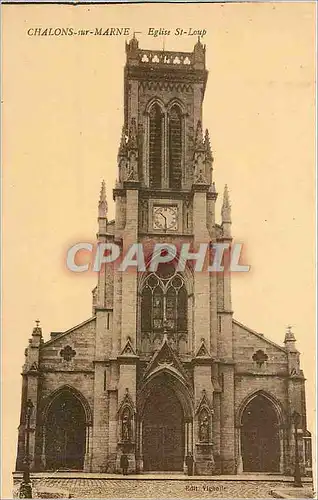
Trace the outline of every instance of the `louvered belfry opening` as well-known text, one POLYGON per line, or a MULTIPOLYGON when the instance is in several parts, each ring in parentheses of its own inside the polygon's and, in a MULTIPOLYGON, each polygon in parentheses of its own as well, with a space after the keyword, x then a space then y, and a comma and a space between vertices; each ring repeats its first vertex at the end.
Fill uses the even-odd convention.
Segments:
POLYGON ((171 109, 169 113, 169 187, 173 189, 180 189, 182 180, 182 170, 181 166, 182 158, 182 117, 180 108, 178 105, 174 105, 171 109))
POLYGON ((149 165, 150 183, 150 187, 155 188, 161 188, 162 180, 162 140, 163 136, 162 131, 162 115, 161 110, 158 104, 154 104, 150 110, 149 129, 149 165))

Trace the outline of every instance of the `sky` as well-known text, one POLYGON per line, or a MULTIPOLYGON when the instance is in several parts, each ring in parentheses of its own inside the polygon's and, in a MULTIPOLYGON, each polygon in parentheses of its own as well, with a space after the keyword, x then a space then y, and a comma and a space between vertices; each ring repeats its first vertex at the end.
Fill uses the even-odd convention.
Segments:
POLYGON ((117 173, 116 159, 123 119, 123 68, 125 60, 125 37, 82 36, 78 37, 28 36, 28 29, 38 27, 71 27, 89 29, 123 26, 137 32, 141 48, 175 50, 192 51, 196 37, 173 35, 177 27, 207 30, 204 37, 209 75, 203 110, 203 127, 209 129, 214 157, 214 178, 219 196, 217 208, 220 221, 220 200, 224 184, 228 184, 232 206, 234 240, 242 243, 251 272, 232 277, 232 299, 235 318, 281 345, 288 323, 293 327, 306 376, 309 429, 314 431, 315 383, 315 109, 315 2, 273 3, 181 5, 94 5, 73 7, 66 5, 2 5, 3 42, 2 54, 3 74, 3 168, 2 177, 3 253, 2 342, 3 364, 3 496, 10 497, 10 474, 14 470, 20 407, 21 371, 26 346, 36 319, 40 319, 45 339, 49 338, 49 332, 66 330, 91 316, 91 291, 96 283, 96 277, 90 273, 74 274, 65 268, 66 250, 79 241, 95 241, 97 226, 97 205, 101 180, 106 180, 110 219, 114 216, 112 193, 117 173), (149 27, 171 29, 171 36, 153 38, 148 34, 149 27))

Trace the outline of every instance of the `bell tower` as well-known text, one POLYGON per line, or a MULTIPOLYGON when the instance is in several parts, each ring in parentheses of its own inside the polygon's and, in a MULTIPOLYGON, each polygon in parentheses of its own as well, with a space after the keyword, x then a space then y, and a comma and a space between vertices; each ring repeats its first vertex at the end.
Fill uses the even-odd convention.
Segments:
POLYGON ((139 48, 139 44, 135 36, 126 46, 126 62, 124 78, 124 123, 118 158, 119 168, 119 184, 131 180, 141 182, 141 187, 161 191, 179 191, 190 190, 193 184, 198 182, 210 185, 212 181, 211 173, 212 159, 208 134, 203 137, 202 126, 202 105, 207 79, 207 71, 205 67, 205 48, 199 40, 195 45, 193 52, 178 52, 143 50, 139 48))
MULTIPOLYGON (((126 45, 126 63, 124 71, 124 121, 118 154, 118 178, 114 192, 116 207, 115 240, 120 238, 124 248, 136 242, 144 243, 150 240, 154 242, 189 243, 194 250, 199 244, 208 244, 215 239, 215 203, 217 195, 213 181, 213 159, 208 130, 204 132, 202 126, 202 106, 208 75, 205 62, 206 50, 199 38, 192 52, 180 52, 148 50, 141 49, 135 35, 126 45)), ((202 294, 194 310, 193 318, 194 336, 188 341, 193 352, 198 348, 203 337, 212 354, 216 354, 217 343, 216 334, 217 325, 216 304, 212 306, 215 311, 207 316, 211 309, 209 294, 202 294), (210 331, 213 324, 214 334, 210 331)), ((132 338, 138 348, 138 328, 132 332, 132 326, 138 318, 137 303, 127 297, 131 311, 127 326, 123 320, 121 337, 124 344, 128 335, 132 338)), ((198 282, 194 288, 208 290, 212 286, 216 289, 216 278, 211 285, 208 274, 194 277, 198 282)), ((135 291, 137 286, 137 274, 134 279, 132 270, 128 278, 135 291)))
MULTIPOLYGON (((118 154, 118 179, 113 193, 116 209, 114 241, 121 244, 124 256, 134 242, 142 244, 147 262, 147 249, 158 243, 172 243, 178 248, 187 243, 188 254, 198 252, 201 244, 211 249, 211 243, 223 240, 223 228, 215 224, 215 204, 217 196, 213 179, 213 158, 208 131, 202 128, 202 107, 207 81, 206 50, 199 38, 191 52, 178 52, 141 49, 135 35, 126 46, 126 63, 124 71, 124 121, 118 154)), ((142 394, 150 374, 149 361, 164 351, 166 357, 176 359, 176 369, 184 381, 184 390, 188 399, 185 435, 179 442, 184 458, 190 452, 194 454, 198 471, 202 474, 218 469, 212 450, 219 456, 221 430, 227 431, 232 424, 229 416, 223 429, 220 417, 220 406, 216 409, 217 418, 212 427, 213 401, 220 405, 219 391, 222 368, 218 362, 219 353, 231 364, 232 355, 231 340, 232 336, 231 311, 218 311, 225 304, 231 304, 229 277, 219 278, 215 273, 193 272, 193 267, 187 265, 182 272, 177 272, 173 266, 166 265, 155 273, 141 273, 132 267, 124 273, 114 269, 114 302, 111 358, 118 360, 118 405, 127 392, 136 411, 136 441, 132 456, 136 457, 136 469, 147 469, 150 458, 143 460, 142 418, 138 413, 138 394, 142 394)), ((226 191, 227 211, 231 209, 226 191)), ((227 230, 226 241, 230 241, 230 234, 227 230)), ((166 361, 162 353, 162 358, 158 366, 166 361)), ((147 425, 143 430, 151 434, 147 425)))

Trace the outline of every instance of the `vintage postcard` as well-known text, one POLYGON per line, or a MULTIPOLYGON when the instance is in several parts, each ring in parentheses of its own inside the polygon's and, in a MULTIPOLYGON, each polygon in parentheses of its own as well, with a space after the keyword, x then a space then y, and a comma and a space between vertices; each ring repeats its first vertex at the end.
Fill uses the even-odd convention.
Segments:
POLYGON ((314 2, 236 2, 184 4, 2 4, 2 75, 3 311, 2 498, 313 498, 315 494, 316 392, 315 249, 315 61, 316 6, 314 2))

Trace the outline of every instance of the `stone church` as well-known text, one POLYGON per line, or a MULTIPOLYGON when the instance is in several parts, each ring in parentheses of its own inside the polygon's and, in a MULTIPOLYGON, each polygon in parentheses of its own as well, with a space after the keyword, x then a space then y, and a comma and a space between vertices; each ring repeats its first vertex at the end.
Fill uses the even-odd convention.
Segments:
MULTIPOLYGON (((141 272, 134 268, 120 273, 115 263, 102 266, 92 297, 92 317, 64 332, 52 332, 50 340, 44 341, 39 323, 34 329, 26 349, 22 377, 22 394, 16 471, 24 469, 27 435, 29 436, 31 471, 77 470, 112 473, 120 472, 120 458, 124 453, 129 459, 129 473, 164 471, 186 472, 187 455, 193 454, 196 475, 239 474, 243 472, 293 473, 295 457, 293 412, 299 413, 298 449, 302 473, 308 473, 310 466, 310 435, 306 426, 305 381, 293 332, 287 328, 283 345, 279 345, 234 319, 231 300, 231 277, 229 272, 195 272, 190 265, 179 273, 173 263, 160 265, 156 272, 141 272), (26 409, 30 399, 34 407, 28 424, 26 409)), ((108 220, 105 187, 103 182, 98 207, 98 243, 114 242, 124 250, 137 241, 146 247, 154 242, 190 243, 194 249, 198 243, 231 242, 231 209, 228 192, 225 186, 220 224, 216 222, 215 206, 218 195, 213 179, 213 156, 208 132, 202 129, 202 108, 208 74, 205 63, 206 49, 199 39, 192 52, 143 50, 135 37, 126 45, 126 62, 124 70, 124 125, 118 153, 118 179, 114 188, 115 220, 108 220)))

